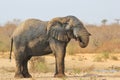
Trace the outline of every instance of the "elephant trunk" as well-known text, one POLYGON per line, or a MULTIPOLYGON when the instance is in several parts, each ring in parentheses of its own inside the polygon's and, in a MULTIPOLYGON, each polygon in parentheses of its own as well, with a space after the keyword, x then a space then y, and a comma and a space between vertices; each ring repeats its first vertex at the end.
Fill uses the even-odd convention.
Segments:
POLYGON ((88 36, 84 36, 82 37, 78 37, 77 40, 78 41, 81 48, 83 48, 87 47, 87 46, 89 42, 89 37, 88 36))
POLYGON ((78 41, 81 48, 85 48, 88 44, 89 42, 89 38, 90 34, 85 28, 81 29, 78 28, 74 29, 74 33, 77 39, 77 41, 78 41))

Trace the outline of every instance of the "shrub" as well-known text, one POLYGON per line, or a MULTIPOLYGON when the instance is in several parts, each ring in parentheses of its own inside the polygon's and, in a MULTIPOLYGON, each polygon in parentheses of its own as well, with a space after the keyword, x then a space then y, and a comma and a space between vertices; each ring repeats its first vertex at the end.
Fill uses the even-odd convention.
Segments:
POLYGON ((104 60, 105 60, 109 59, 110 55, 108 54, 111 54, 107 52, 103 52, 101 56, 104 60))
POLYGON ((107 52, 102 52, 104 53, 99 54, 94 57, 93 61, 99 62, 106 61, 108 59, 114 60, 118 60, 118 57, 112 54, 107 52))
POLYGON ((113 55, 112 56, 111 54, 110 59, 114 60, 118 60, 118 57, 113 55))
POLYGON ((110 58, 110 53, 106 52, 102 52, 104 53, 97 54, 94 58, 93 61, 98 62, 106 61, 106 60, 110 58))
POLYGON ((102 62, 103 61, 100 55, 98 55, 94 57, 93 61, 98 62, 102 62))
POLYGON ((45 73, 49 71, 49 69, 46 64, 45 62, 45 58, 43 57, 33 57, 30 61, 30 70, 33 72, 44 72, 45 73))
MULTIPOLYGON (((120 26, 119 24, 115 24, 105 25, 106 26, 102 25, 98 26, 99 25, 92 25, 88 24, 87 23, 86 28, 88 31, 89 32, 91 33, 89 45, 84 49, 82 47, 81 49, 79 45, 75 40, 71 40, 69 44, 68 43, 67 52, 68 54, 73 55, 77 53, 93 53, 94 51, 94 53, 98 52, 96 53, 101 52, 99 53, 104 52, 119 53, 120 51, 120 36, 119 38, 120 34, 120 26)), ((9 51, 10 49, 10 36, 11 36, 13 32, 16 27, 16 22, 11 22, 7 23, 1 27, 0 28, 0 51, 9 51)))

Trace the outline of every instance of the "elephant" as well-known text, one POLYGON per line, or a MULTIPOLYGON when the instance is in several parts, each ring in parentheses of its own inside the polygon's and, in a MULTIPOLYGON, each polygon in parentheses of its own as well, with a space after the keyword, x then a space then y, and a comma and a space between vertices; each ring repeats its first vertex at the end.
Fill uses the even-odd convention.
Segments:
POLYGON ((16 29, 13 33, 11 37, 10 59, 11 59, 12 49, 13 45, 14 47, 14 52, 16 65, 15 78, 30 78, 32 77, 29 72, 27 66, 28 61, 29 61, 32 56, 39 56, 46 55, 52 53, 54 54, 55 58, 55 72, 54 77, 62 77, 66 76, 65 73, 64 59, 65 57, 67 44, 69 43, 71 39, 74 39, 79 42, 79 44, 81 48, 85 48, 88 45, 89 41, 90 34, 84 26, 82 22, 76 17, 71 15, 67 16, 61 17, 56 17, 54 18, 49 21, 44 21, 37 19, 28 19, 22 22, 16 29))

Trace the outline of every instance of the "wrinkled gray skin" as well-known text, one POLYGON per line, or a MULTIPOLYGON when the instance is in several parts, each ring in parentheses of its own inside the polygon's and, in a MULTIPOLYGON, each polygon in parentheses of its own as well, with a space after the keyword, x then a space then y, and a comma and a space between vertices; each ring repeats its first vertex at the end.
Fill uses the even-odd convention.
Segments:
MULTIPOLYGON (((47 30, 48 24, 48 22, 42 21, 35 19, 29 19, 23 22, 14 32, 12 36, 11 45, 11 51, 12 53, 12 45, 14 45, 14 51, 16 64, 16 68, 15 77, 18 78, 30 78, 31 76, 28 71, 27 64, 28 60, 33 56, 39 56, 46 55, 52 53, 54 53, 55 57, 56 64, 55 77, 63 77, 65 76, 64 71, 64 60, 66 51, 66 47, 70 40, 72 39, 76 39, 79 43, 82 48, 86 47, 88 45, 89 39, 90 34, 88 32, 83 25, 76 17, 72 16, 65 16, 67 17, 62 17, 66 19, 66 18, 70 20, 66 23, 55 22, 55 24, 47 30), (70 24, 69 22, 71 19, 72 21, 71 25, 70 24), (72 25, 73 24, 74 22, 74 25, 72 25)), ((11 53, 10 54, 10 59, 11 57, 11 53)))

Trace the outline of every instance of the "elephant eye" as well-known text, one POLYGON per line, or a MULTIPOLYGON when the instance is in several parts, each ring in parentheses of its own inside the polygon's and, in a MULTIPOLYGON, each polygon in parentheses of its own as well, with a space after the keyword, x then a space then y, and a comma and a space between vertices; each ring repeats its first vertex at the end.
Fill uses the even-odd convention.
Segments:
POLYGON ((90 32, 89 35, 90 36, 91 36, 90 32))

